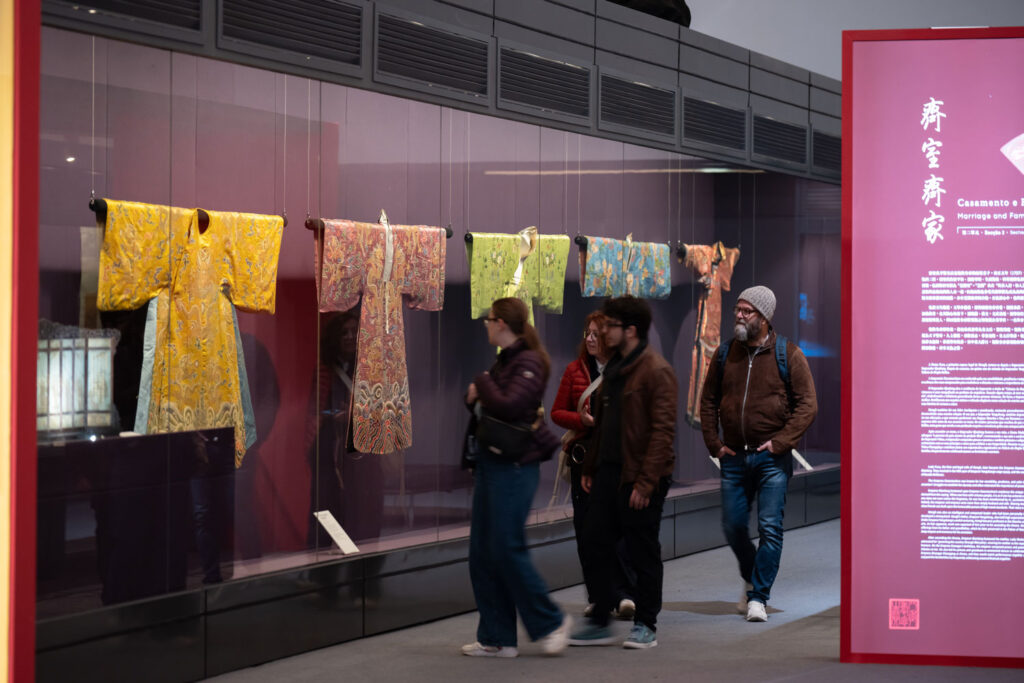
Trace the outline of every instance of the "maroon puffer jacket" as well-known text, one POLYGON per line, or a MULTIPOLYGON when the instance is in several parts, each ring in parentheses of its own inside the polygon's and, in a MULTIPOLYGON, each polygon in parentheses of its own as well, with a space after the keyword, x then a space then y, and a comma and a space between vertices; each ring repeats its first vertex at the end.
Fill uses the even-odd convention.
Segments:
MULTIPOLYGON (((541 404, 548 377, 545 372, 540 354, 527 348, 524 342, 520 340, 500 352, 497 360, 489 371, 479 374, 474 380, 480 400, 486 412, 496 418, 513 423, 533 423, 537 417, 537 409, 541 404)), ((536 432, 532 446, 518 462, 525 463, 549 459, 560 442, 547 425, 543 424, 536 432)))

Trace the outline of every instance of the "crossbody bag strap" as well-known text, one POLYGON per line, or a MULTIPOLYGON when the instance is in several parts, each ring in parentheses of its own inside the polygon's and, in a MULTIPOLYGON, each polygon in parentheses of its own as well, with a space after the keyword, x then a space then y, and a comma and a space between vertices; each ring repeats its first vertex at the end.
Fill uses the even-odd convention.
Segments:
POLYGON ((581 413, 584 405, 589 396, 596 390, 603 380, 603 375, 599 375, 584 391, 578 401, 577 408, 577 413, 581 413))

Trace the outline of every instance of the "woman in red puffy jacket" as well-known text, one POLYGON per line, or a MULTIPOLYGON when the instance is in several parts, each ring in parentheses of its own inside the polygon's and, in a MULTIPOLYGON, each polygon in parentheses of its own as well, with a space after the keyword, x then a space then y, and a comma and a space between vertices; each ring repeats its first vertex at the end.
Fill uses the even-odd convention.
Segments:
MULTIPOLYGON (((581 487, 582 464, 586 446, 592 429, 595 423, 590 406, 599 386, 599 379, 611 354, 605 346, 602 335, 605 317, 600 311, 594 311, 587 316, 584 322, 583 340, 580 346, 578 357, 568 365, 562 377, 558 392, 551 411, 551 419, 556 424, 574 433, 564 447, 570 478, 574 528, 576 534, 577 546, 588 594, 591 595, 588 569, 584 563, 581 543, 589 496, 581 487)), ((618 617, 632 619, 635 607, 630 596, 628 570, 621 566, 622 571, 616 572, 620 602, 616 612, 618 617)), ((584 613, 589 615, 591 604, 584 613)))

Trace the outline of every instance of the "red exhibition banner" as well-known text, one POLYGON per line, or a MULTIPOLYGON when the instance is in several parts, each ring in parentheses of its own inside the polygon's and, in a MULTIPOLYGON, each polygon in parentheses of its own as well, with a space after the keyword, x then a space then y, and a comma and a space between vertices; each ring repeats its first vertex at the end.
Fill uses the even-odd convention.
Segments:
POLYGON ((980 29, 850 32, 844 33, 843 228, 844 355, 842 659, 858 661, 1024 666, 1024 641, 1019 624, 1024 605, 1024 395, 1024 29, 980 29))

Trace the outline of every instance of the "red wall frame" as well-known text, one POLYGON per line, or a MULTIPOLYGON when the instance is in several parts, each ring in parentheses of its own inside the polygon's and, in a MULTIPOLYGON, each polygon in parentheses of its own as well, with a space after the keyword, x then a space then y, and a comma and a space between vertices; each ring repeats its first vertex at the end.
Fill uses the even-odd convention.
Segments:
POLYGON ((13 191, 13 308, 11 432, 11 555, 9 679, 18 682, 34 680, 35 634, 36 512, 35 372, 37 336, 38 282, 39 92, 41 14, 39 0, 17 0, 15 4, 13 191))
POLYGON ((841 662, 994 667, 1024 667, 1024 657, 986 657, 897 654, 853 651, 851 633, 852 563, 852 473, 858 465, 852 446, 853 425, 851 412, 853 367, 852 321, 852 277, 853 123, 852 119, 854 91, 852 56, 854 43, 865 41, 896 41, 1024 38, 1024 27, 994 27, 955 29, 912 29, 857 31, 844 31, 842 47, 842 258, 841 281, 842 344, 841 383, 842 388, 841 457, 843 472, 841 492, 841 581, 840 658, 841 662))

